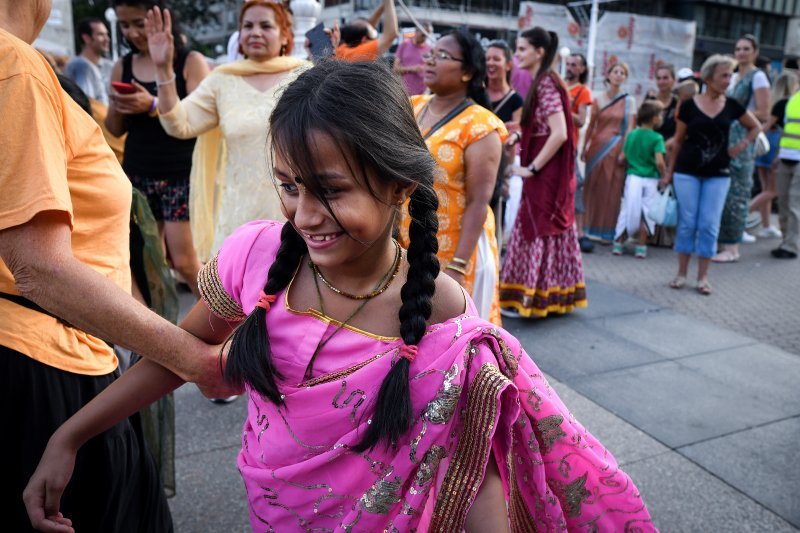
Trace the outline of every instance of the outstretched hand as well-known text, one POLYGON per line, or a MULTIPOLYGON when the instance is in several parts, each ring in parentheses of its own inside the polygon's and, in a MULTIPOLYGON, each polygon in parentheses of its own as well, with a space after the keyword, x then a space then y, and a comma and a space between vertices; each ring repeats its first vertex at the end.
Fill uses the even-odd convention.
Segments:
POLYGON ((35 530, 51 533, 74 533, 71 521, 60 512, 60 500, 73 472, 77 450, 71 448, 61 441, 57 431, 50 440, 36 470, 30 479, 23 493, 23 500, 32 526, 35 530))
POLYGON ((162 14, 160 7, 156 6, 148 11, 145 23, 145 31, 147 36, 149 53, 151 58, 157 67, 172 67, 174 52, 174 45, 172 33, 172 24, 170 10, 164 9, 162 14))

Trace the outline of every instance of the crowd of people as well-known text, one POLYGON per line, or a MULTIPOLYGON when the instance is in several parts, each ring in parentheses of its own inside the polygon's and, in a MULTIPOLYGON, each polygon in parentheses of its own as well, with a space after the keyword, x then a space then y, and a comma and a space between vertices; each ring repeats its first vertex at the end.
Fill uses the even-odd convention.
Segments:
POLYGON ((647 244, 675 246, 680 268, 670 287, 684 287, 692 254, 698 257, 697 291, 711 295, 710 262, 736 262, 750 212, 763 226, 758 236, 783 240, 772 256, 793 259, 798 251, 800 112, 797 76, 787 70, 773 84, 756 63, 759 43, 749 34, 737 42, 735 59, 717 54, 706 59, 698 76, 663 65, 655 71, 657 89, 640 104, 624 89, 630 68, 621 62, 607 66, 604 91, 591 93, 587 60, 579 53, 565 59, 564 79, 556 71, 559 35, 538 26, 521 31, 513 44, 493 40, 486 47, 466 28, 434 37, 426 22, 398 47, 391 67, 381 60, 399 35, 394 1, 384 0, 372 16, 328 30, 335 59, 295 59, 292 15, 285 2, 245 0, 240 7, 235 61, 212 68, 202 55, 189 49, 176 18, 159 0, 112 1, 127 52, 113 65, 104 58, 109 48, 108 30, 99 18, 78 23, 81 53, 60 72, 31 46, 49 14, 44 2, 35 9, 0 0, 0 109, 7 123, 0 140, 8 162, 0 171, 0 316, 6 325, 0 336, 5 426, 20 438, 6 443, 4 495, 14 531, 170 531, 172 527, 164 487, 171 478, 169 454, 161 454, 145 408, 161 405, 156 432, 173 432, 168 395, 185 382, 194 382, 208 398, 226 402, 246 394, 248 407, 238 464, 247 491, 251 523, 280 531, 313 528, 467 531, 575 528, 656 530, 638 490, 607 450, 574 419, 517 340, 501 328, 503 317, 545 317, 588 305, 581 255, 605 244, 621 256, 632 239, 636 258, 647 258, 647 244), (657 198, 672 188, 677 199, 677 228, 650 217, 657 198), (199 300, 179 326, 173 276, 184 282, 199 300), (756 159, 757 138, 763 129, 771 147, 756 159), (780 230, 771 223, 771 204, 778 197, 780 230), (135 354, 123 374, 117 362, 123 353, 135 354), (755 166, 762 192, 750 199, 755 166))

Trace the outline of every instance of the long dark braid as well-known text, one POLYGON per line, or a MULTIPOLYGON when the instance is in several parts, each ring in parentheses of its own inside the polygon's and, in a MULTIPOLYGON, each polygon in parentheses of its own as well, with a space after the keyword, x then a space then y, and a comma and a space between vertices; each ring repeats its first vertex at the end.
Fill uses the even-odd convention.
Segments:
MULTIPOLYGON (((437 213, 438 199, 432 188, 420 186, 410 197, 409 212, 411 219, 409 230, 410 241, 407 256, 409 267, 406 281, 401 290, 402 305, 399 312, 401 337, 406 345, 417 345, 425 333, 426 323, 432 312, 432 298, 435 291, 435 281, 440 269, 437 257, 438 243, 436 236, 438 229, 437 213)), ((364 451, 374 447, 384 438, 387 445, 396 443, 402 435, 410 429, 414 419, 411 403, 409 380, 409 360, 399 357, 394 363, 381 385, 375 406, 375 412, 362 441, 354 447, 354 451, 364 451)))
MULTIPOLYGON (((273 362, 266 323, 266 310, 256 306, 249 316, 237 329, 232 338, 231 347, 225 368, 225 376, 230 382, 241 385, 245 381, 265 399, 279 405, 283 403, 275 378, 283 379, 273 362)), ((306 243, 290 223, 286 223, 281 233, 281 243, 274 262, 269 270, 264 290, 265 294, 276 294, 288 285, 302 257, 307 251, 306 243)))

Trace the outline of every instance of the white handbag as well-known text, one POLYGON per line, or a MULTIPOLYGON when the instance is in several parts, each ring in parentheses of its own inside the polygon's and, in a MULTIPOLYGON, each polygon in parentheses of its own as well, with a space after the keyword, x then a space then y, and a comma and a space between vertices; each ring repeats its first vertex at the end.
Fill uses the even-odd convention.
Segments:
POLYGON ((770 143, 766 135, 762 132, 760 132, 757 137, 755 141, 755 155, 758 157, 762 156, 766 154, 770 151, 770 143))

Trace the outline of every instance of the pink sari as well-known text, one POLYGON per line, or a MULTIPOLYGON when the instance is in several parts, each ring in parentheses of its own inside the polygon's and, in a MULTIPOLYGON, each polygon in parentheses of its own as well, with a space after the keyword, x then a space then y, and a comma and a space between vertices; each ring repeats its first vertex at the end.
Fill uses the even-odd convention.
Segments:
MULTIPOLYGON (((494 453, 506 490, 508 512, 512 531, 656 531, 638 491, 607 450, 573 418, 518 342, 503 330, 477 317, 470 299, 466 314, 429 327, 410 369, 413 411, 419 415, 409 433, 394 447, 380 446, 363 454, 350 451, 369 423, 377 390, 397 355, 401 339, 373 335, 353 328, 345 328, 316 356, 314 378, 303 382, 305 368, 320 339, 329 335, 338 323, 314 310, 290 310, 286 295, 291 283, 266 316, 275 364, 285 378, 280 384, 287 405, 278 408, 251 391, 238 463, 248 494, 251 524, 255 530, 280 531, 460 531, 480 485, 490 453, 494 453)), ((239 228, 200 275, 203 298, 214 313, 228 319, 251 312, 279 245, 280 223, 260 221, 239 228)))

